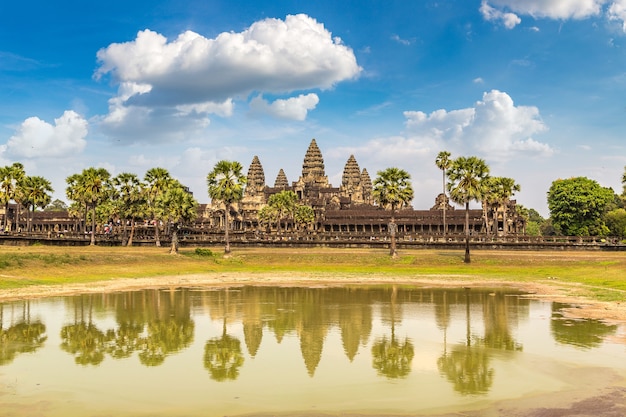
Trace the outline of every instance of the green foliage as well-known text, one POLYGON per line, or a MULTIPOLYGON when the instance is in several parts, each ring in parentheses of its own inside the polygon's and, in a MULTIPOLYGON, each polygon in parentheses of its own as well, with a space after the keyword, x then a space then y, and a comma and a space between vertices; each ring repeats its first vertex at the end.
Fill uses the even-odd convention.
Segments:
POLYGON ((610 231, 610 235, 622 238, 626 237, 626 209, 622 208, 619 208, 608 212, 605 217, 606 224, 610 231))
POLYGON ((600 186, 596 181, 583 177, 574 177, 576 178, 554 180, 548 192, 548 205, 551 215, 552 223, 556 230, 564 235, 573 236, 604 236, 608 234, 609 230, 605 224, 603 216, 607 207, 614 199, 614 193, 612 189, 600 186))
POLYGON ((203 257, 211 257, 213 256, 213 252, 210 249, 206 248, 195 248, 194 253, 195 255, 203 257))
POLYGON ((379 206, 393 211, 404 206, 408 205, 413 198, 414 194, 410 179, 410 175, 404 170, 393 167, 377 172, 377 177, 374 181, 373 186, 372 196, 379 206))

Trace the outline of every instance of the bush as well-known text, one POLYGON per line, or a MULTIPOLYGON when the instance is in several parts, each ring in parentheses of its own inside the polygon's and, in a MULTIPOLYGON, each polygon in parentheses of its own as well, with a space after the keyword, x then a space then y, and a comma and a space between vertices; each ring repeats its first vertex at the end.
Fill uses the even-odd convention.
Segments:
POLYGON ((210 249, 202 248, 196 248, 195 251, 195 255, 205 257, 212 257, 213 255, 212 251, 210 249))

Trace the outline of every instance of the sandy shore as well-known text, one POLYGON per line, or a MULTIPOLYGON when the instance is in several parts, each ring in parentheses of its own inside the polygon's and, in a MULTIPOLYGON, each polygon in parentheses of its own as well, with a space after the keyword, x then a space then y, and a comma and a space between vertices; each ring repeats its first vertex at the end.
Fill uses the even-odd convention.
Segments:
POLYGON ((307 286, 359 284, 382 284, 386 283, 409 284, 425 287, 468 287, 472 288, 487 287, 506 287, 527 292, 529 297, 566 303, 573 305, 563 313, 571 317, 597 319, 626 326, 626 303, 594 301, 581 296, 582 288, 579 284, 570 284, 554 281, 523 283, 504 281, 484 281, 454 277, 450 279, 443 276, 418 276, 398 279, 373 275, 355 277, 302 274, 290 272, 291 273, 212 273, 136 278, 121 278, 82 284, 46 285, 0 290, 0 302, 56 296, 135 290, 151 288, 194 287, 217 287, 251 285, 307 286))

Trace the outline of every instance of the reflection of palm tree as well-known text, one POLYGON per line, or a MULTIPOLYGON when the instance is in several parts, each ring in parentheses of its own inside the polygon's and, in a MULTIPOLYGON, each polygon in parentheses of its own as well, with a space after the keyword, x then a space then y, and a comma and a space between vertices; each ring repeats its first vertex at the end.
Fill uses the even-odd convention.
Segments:
POLYGON ((439 371, 445 375, 449 381, 453 383, 455 391, 465 395, 472 394, 484 394, 489 390, 493 382, 494 371, 489 366, 490 358, 484 346, 480 345, 472 345, 471 340, 470 313, 470 298, 469 287, 466 291, 466 343, 463 345, 458 345, 453 348, 452 352, 443 354, 437 361, 439 371))
POLYGON ((522 345, 516 341, 510 331, 509 326, 506 298, 500 293, 496 293, 489 297, 483 304, 483 317, 485 328, 485 337, 481 339, 481 343, 486 347, 502 350, 513 351, 522 351, 522 345))
POLYGON ((134 351, 138 349, 139 345, 139 337, 143 330, 145 325, 129 322, 120 323, 118 330, 111 330, 107 331, 107 352, 112 358, 119 359, 130 357, 134 351))
POLYGON ((241 343, 238 339, 227 334, 226 327, 226 318, 224 318, 223 328, 223 332, 221 337, 211 339, 206 343, 204 357, 204 366, 210 373, 212 379, 221 382, 227 380, 235 380, 239 375, 239 368, 244 364, 244 358, 242 352, 241 343))
POLYGON ((106 349, 106 339, 105 334, 92 323, 87 323, 83 321, 70 325, 63 326, 61 330, 61 337, 62 341, 61 348, 71 354, 75 355, 75 363, 82 365, 98 365, 104 360, 104 356, 106 349))
POLYGON ((10 364, 18 353, 26 353, 33 352, 43 346, 47 338, 45 335, 46 330, 46 326, 39 320, 31 322, 29 312, 29 303, 27 300, 23 306, 23 316, 21 320, 6 329, 3 328, 3 320, 2 307, 0 304, 0 366, 10 364))
POLYGON ((567 344, 587 349, 597 347, 601 345, 605 337, 614 333, 617 329, 617 325, 608 325, 598 320, 590 319, 580 320, 563 318, 561 310, 568 305, 560 303, 552 303, 552 318, 550 325, 552 334, 556 341, 562 344, 567 344))
POLYGON ((408 337, 403 342, 397 341, 395 333, 395 302, 397 295, 397 290, 395 285, 392 290, 390 311, 391 313, 391 337, 389 340, 386 335, 376 340, 372 346, 373 366, 377 371, 379 375, 385 376, 388 378, 404 378, 411 372, 411 363, 414 356, 414 346, 408 337))

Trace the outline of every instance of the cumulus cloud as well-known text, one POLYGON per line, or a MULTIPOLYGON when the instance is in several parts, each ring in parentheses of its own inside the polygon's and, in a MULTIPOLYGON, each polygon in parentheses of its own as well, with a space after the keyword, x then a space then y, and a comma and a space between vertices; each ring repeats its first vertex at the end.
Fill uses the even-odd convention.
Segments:
POLYGON ((488 21, 500 22, 508 29, 514 28, 517 24, 521 23, 521 19, 515 14, 510 12, 504 12, 495 8, 490 6, 486 1, 483 1, 479 10, 483 16, 484 19, 488 21))
POLYGON ((250 103, 250 108, 253 114, 265 114, 284 119, 302 121, 306 119, 308 112, 316 107, 319 101, 318 95, 311 93, 306 95, 301 95, 287 99, 278 99, 271 103, 268 102, 259 95, 252 99, 250 103))
POLYGON ((626 0, 617 0, 609 7, 608 11, 608 15, 610 20, 617 20, 622 22, 622 29, 626 34, 626 0))
POLYGON ((554 151, 549 145, 536 141, 532 136, 547 130, 547 126, 541 120, 538 109, 533 106, 516 106, 508 94, 495 90, 484 93, 482 100, 476 102, 474 107, 448 111, 444 109, 437 110, 429 114, 419 111, 405 111, 407 134, 419 138, 428 138, 451 145, 466 152, 477 153, 491 158, 508 159, 519 153, 544 156, 550 156, 554 151))
POLYGON ((64 112, 62 116, 54 120, 54 125, 46 122, 36 117, 27 118, 19 127, 14 135, 10 137, 4 149, 7 154, 19 158, 35 158, 50 157, 55 158, 79 154, 84 148, 86 144, 85 138, 88 132, 88 122, 76 112, 69 110, 64 112))
MULTIPOLYGON (((99 65, 94 77, 110 76, 120 86, 118 95, 110 100, 110 113, 102 120, 105 131, 121 133, 125 129, 146 127, 155 121, 160 122, 159 132, 164 132, 166 123, 173 123, 170 133, 180 131, 178 122, 185 123, 189 117, 192 126, 198 127, 209 123, 208 115, 231 116, 233 109, 233 100, 247 98, 252 92, 282 94, 311 89, 330 89, 340 82, 358 77, 361 71, 353 51, 330 33, 323 25, 307 15, 288 15, 285 20, 269 19, 258 21, 242 32, 225 32, 212 39, 188 30, 172 40, 150 30, 140 31, 134 41, 112 44, 97 53, 99 65)), ((276 102, 266 107, 280 117, 301 117, 303 109, 310 110, 313 96, 301 96, 282 102, 276 102), (297 115, 277 111, 282 104, 297 110, 297 115)))
POLYGON ((601 15, 605 12, 610 20, 618 20, 623 22, 624 31, 626 32, 626 0, 483 0, 480 10, 486 21, 500 21, 509 29, 520 23, 519 15, 531 16, 536 19, 541 18, 565 20, 570 19, 584 19, 601 15))

